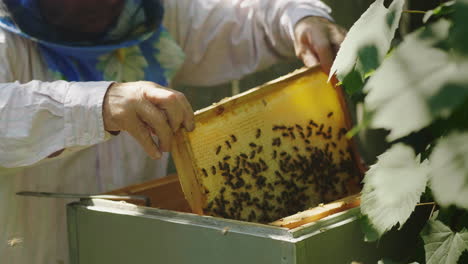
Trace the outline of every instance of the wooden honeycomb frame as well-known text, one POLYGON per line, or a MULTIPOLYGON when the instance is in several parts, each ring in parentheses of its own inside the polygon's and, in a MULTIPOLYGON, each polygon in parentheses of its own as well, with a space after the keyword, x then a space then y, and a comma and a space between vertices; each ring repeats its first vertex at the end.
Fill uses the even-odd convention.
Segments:
MULTIPOLYGON (((197 128, 194 132, 190 133, 182 131, 176 135, 176 143, 172 152, 177 169, 180 182, 186 198, 193 212, 199 214, 204 214, 210 195, 204 178, 210 173, 209 166, 205 168, 199 164, 210 162, 214 156, 213 152, 220 152, 217 148, 209 145, 214 141, 218 141, 217 145, 220 146, 222 141, 237 131, 227 134, 224 126, 229 126, 229 120, 240 119, 244 114, 247 119, 253 117, 245 112, 258 106, 258 102, 262 102, 266 106, 276 98, 280 98, 289 86, 294 86, 296 82, 311 81, 315 87, 319 86, 332 97, 331 101, 335 106, 335 118, 339 119, 340 125, 348 131, 351 127, 351 120, 346 105, 341 87, 337 85, 334 79, 331 84, 326 82, 326 75, 321 72, 319 67, 297 70, 288 75, 246 92, 224 100, 211 106, 196 112, 195 117, 197 128), (206 142, 195 142, 201 138, 208 138, 206 142), (207 146, 209 152, 205 153, 201 144, 207 146), (208 124, 212 124, 213 128, 202 129, 208 124), (216 127, 216 123, 220 123, 222 127, 216 127), (215 133, 211 133, 214 129, 215 133)), ((346 139, 349 158, 357 169, 362 173, 363 167, 354 142, 346 139)), ((351 182, 346 182, 350 187, 351 191, 347 191, 349 196, 360 191, 359 180, 351 182)), ((333 115, 326 107, 320 107, 320 99, 315 110, 325 112, 321 115, 333 115)), ((302 96, 293 95, 299 104, 302 96)), ((231 148, 230 143, 226 142, 225 148, 231 148)), ((258 115, 265 114, 259 110, 258 115)), ((282 115, 278 111, 275 115, 282 115)), ((245 127, 244 132, 249 129, 245 127)), ((294 88, 289 88, 294 92, 294 88)))

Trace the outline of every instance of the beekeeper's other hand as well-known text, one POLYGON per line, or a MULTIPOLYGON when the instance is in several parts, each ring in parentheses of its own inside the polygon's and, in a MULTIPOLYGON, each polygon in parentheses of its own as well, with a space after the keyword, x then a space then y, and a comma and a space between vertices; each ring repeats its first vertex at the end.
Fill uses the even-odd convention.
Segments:
POLYGON ((328 74, 340 45, 344 39, 346 34, 346 30, 326 19, 321 17, 315 17, 311 16, 303 19, 298 22, 295 27, 295 36, 294 45, 296 56, 303 60, 304 64, 309 67, 313 66, 320 62, 323 71, 328 74))
POLYGON ((162 153, 170 151, 172 138, 175 132, 183 126, 189 131, 194 130, 194 120, 193 111, 189 103, 184 95, 177 91, 162 87, 152 82, 140 81, 141 82, 114 83, 109 87, 104 99, 103 106, 103 112, 104 126, 107 131, 126 131, 135 138, 152 158, 157 159, 161 157, 162 153), (151 134, 158 136, 158 144, 153 141, 151 134))

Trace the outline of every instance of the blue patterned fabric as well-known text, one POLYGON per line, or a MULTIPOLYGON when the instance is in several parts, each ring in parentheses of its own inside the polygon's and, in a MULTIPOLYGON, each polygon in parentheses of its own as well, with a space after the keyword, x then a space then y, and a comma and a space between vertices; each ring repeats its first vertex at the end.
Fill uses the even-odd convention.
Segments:
POLYGON ((121 82, 143 80, 152 81, 162 85, 167 85, 168 81, 177 69, 178 64, 164 63, 167 59, 161 51, 167 47, 172 47, 172 58, 176 52, 176 57, 183 58, 183 54, 166 30, 162 27, 163 7, 159 0, 126 0, 123 10, 116 22, 105 34, 92 42, 68 42, 61 40, 59 35, 46 23, 41 15, 38 5, 38 0, 3 0, 7 8, 0 15, 0 27, 6 30, 36 42, 50 70, 56 78, 71 81, 116 81, 121 82))

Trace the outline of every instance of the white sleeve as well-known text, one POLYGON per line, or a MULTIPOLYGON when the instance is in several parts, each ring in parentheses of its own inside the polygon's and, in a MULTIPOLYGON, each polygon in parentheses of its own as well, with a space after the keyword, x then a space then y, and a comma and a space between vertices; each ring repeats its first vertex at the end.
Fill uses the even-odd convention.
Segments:
POLYGON ((15 48, 9 49, 8 44, 5 40, 0 38, 0 167, 17 167, 31 165, 47 157, 54 152, 68 148, 93 145, 106 139, 102 116, 102 102, 110 82, 69 82, 61 81, 49 82, 33 81, 26 83, 15 81, 13 72, 18 71, 10 67, 14 64, 22 65, 22 70, 28 70, 28 62, 19 63, 10 61, 15 48))
POLYGON ((308 16, 319 16, 331 19, 329 15, 330 9, 324 4, 317 0, 176 0, 165 0, 165 12, 164 24, 186 54, 186 59, 177 76, 176 82, 193 85, 213 85, 240 78, 245 75, 270 66, 278 62, 282 59, 294 57, 294 49, 293 45, 295 24, 301 19, 308 16))

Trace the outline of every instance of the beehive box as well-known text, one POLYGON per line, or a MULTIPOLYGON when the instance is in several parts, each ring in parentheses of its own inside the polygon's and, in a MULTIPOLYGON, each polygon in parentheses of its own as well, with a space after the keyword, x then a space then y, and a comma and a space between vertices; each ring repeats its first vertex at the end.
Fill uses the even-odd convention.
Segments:
POLYGON ((350 119, 342 94, 341 88, 327 82, 327 76, 317 68, 302 69, 284 77, 196 112, 195 116, 196 128, 192 133, 182 132, 177 135, 177 143, 173 155, 184 192, 192 211, 196 213, 261 223, 270 222, 320 204, 336 200, 359 192, 362 172, 359 168, 359 158, 352 143, 345 135, 350 126, 350 119))
POLYGON ((152 207, 142 206, 138 200, 133 203, 95 199, 76 202, 68 205, 67 210, 68 231, 71 264, 126 264, 130 263, 185 264, 311 264, 315 263, 338 264, 355 262, 362 263, 376 263, 380 259, 387 257, 396 261, 406 259, 414 249, 418 232, 429 215, 431 206, 426 207, 426 212, 417 211, 417 217, 411 219, 399 233, 393 233, 374 243, 365 242, 359 224, 359 208, 350 208, 358 204, 358 197, 349 197, 342 201, 325 204, 269 224, 262 224, 187 213, 189 207, 180 187, 178 177, 174 175, 114 191, 113 194, 144 195, 150 198, 152 207))

